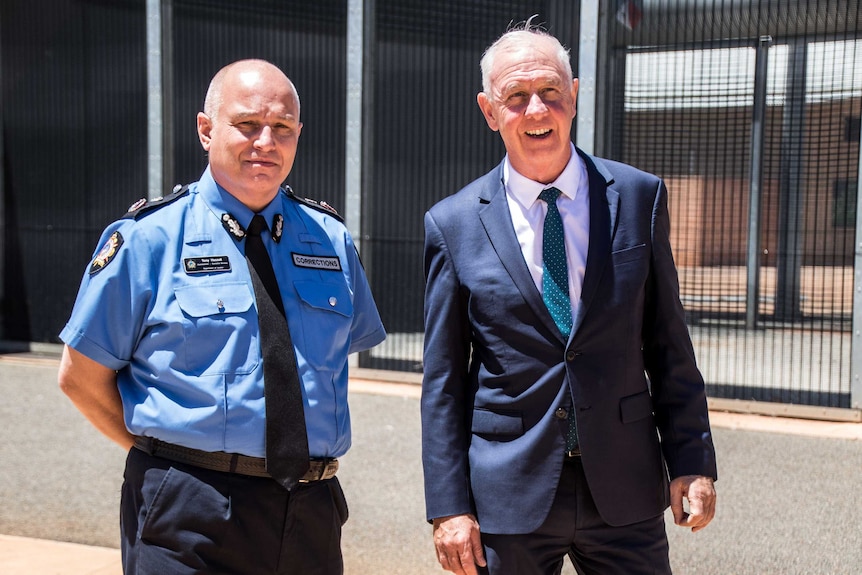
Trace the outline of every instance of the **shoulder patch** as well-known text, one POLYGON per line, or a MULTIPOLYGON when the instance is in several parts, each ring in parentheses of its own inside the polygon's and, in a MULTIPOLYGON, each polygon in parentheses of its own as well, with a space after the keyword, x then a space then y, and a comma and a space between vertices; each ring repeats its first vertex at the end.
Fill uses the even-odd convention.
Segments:
POLYGON ((146 198, 142 198, 133 203, 129 208, 127 212, 122 219, 137 219, 141 216, 149 212, 169 204, 187 194, 189 189, 188 185, 183 186, 178 185, 173 188, 172 193, 166 196, 149 200, 146 198))
POLYGON ((89 269, 89 275, 93 275, 105 268, 114 258, 124 242, 124 239, 119 231, 114 231, 94 258, 89 269))
POLYGON ((308 198, 300 197, 295 194, 289 186, 285 186, 285 192, 290 199, 331 216, 340 222, 344 222, 343 217, 330 205, 325 201, 308 198))

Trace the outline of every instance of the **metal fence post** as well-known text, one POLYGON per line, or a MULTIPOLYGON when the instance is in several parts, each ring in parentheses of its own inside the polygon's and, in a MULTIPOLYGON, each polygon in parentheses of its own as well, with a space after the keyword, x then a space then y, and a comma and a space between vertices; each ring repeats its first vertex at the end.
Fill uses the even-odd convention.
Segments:
POLYGON ((805 164, 804 155, 806 112, 805 92, 806 91, 808 38, 790 41, 789 46, 785 96, 782 118, 779 194, 778 247, 776 266, 775 320, 789 322, 798 321, 801 315, 801 275, 804 227, 803 214, 805 207, 803 181, 805 164))
POLYGON ((746 329, 756 329, 759 304, 761 247, 760 237, 763 170, 763 155, 767 91, 768 51, 772 41, 772 37, 764 36, 759 39, 756 46, 754 87, 750 158, 749 207, 747 263, 746 314, 746 329))
POLYGON ((358 247, 361 241, 361 234, 362 145, 363 125, 362 117, 363 95, 363 8, 364 0, 348 0, 347 21, 347 60, 346 64, 347 80, 346 114, 345 187, 345 220, 358 247))
MULTIPOLYGON (((5 194, 5 154, 3 144, 4 137, 0 137, 0 340, 5 339, 5 315, 3 312, 5 309, 5 279, 6 275, 5 262, 5 246, 8 245, 8 238, 6 238, 6 224, 5 207, 6 203, 5 194)), ((3 86, 3 74, 0 72, 0 134, 3 133, 3 86)), ((2 41, 0 41, 0 56, 2 56, 2 41)), ((2 25, 0 25, 0 30, 2 30, 2 25)))
MULTIPOLYGON (((373 0, 348 0, 347 12, 346 65, 346 81, 345 172, 345 222, 357 248, 360 252, 363 241, 363 192, 370 176, 369 164, 370 152, 372 143, 370 130, 364 130, 367 113, 374 100, 368 96, 372 51, 367 49, 370 38, 368 32, 375 23, 368 18, 373 15, 373 0)), ((363 352, 360 356, 354 355, 349 359, 349 366, 356 367, 362 363, 362 356, 367 357, 368 352, 363 352)), ((370 265, 369 253, 364 258, 366 266, 370 265)))
POLYGON ((596 102, 600 5, 604 2, 582 0, 580 4, 580 33, 578 67, 579 84, 576 122, 576 145, 587 153, 594 154, 596 145, 596 102))
POLYGON ((862 410, 862 208, 862 156, 862 133, 860 133, 859 159, 857 165, 856 236, 854 246, 854 282, 852 316, 852 330, 850 367, 851 365, 850 405, 852 409, 862 410))
POLYGON ((162 197, 163 183, 163 129, 162 106, 163 95, 162 88, 162 25, 161 0, 147 0, 146 7, 147 67, 148 138, 148 198, 162 197))

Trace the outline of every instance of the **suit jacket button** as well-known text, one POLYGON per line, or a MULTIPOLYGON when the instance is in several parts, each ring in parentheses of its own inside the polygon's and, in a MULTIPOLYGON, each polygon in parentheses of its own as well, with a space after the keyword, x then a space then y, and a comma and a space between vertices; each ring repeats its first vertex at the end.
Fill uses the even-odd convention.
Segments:
POLYGON ((568 411, 564 408, 560 407, 555 411, 554 415, 559 419, 567 419, 568 415, 568 411))
POLYGON ((565 356, 567 361, 573 361, 578 354, 573 350, 569 350, 566 352, 566 356, 565 356))

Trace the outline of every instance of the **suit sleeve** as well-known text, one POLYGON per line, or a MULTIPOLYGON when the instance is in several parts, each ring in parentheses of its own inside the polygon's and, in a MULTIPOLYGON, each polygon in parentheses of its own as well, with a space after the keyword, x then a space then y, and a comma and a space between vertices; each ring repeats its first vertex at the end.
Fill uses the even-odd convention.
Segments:
POLYGON ((474 512, 469 484, 468 450, 470 434, 467 415, 472 411, 472 396, 469 373, 470 335, 466 297, 461 291, 455 267, 443 233, 430 212, 425 217, 425 246, 424 259, 426 283, 424 316, 425 322, 424 374, 421 407, 422 429, 422 447, 427 517, 430 522, 433 518, 474 512))
POLYGON ((704 381, 697 367, 693 348, 679 296, 678 277, 671 250, 666 186, 660 181, 653 209, 653 243, 651 272, 648 278, 643 340, 644 363, 650 380, 657 425, 661 436, 663 451, 671 478, 687 475, 699 475, 717 478, 715 454, 709 423, 704 381))

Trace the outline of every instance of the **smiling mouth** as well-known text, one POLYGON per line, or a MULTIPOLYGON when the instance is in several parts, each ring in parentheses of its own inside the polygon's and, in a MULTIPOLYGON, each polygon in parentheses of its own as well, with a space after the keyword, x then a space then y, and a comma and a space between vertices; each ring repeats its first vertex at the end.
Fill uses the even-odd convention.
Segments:
POLYGON ((540 138, 547 135, 552 131, 549 129, 541 129, 537 130, 529 130, 525 132, 529 137, 536 138, 540 138))

